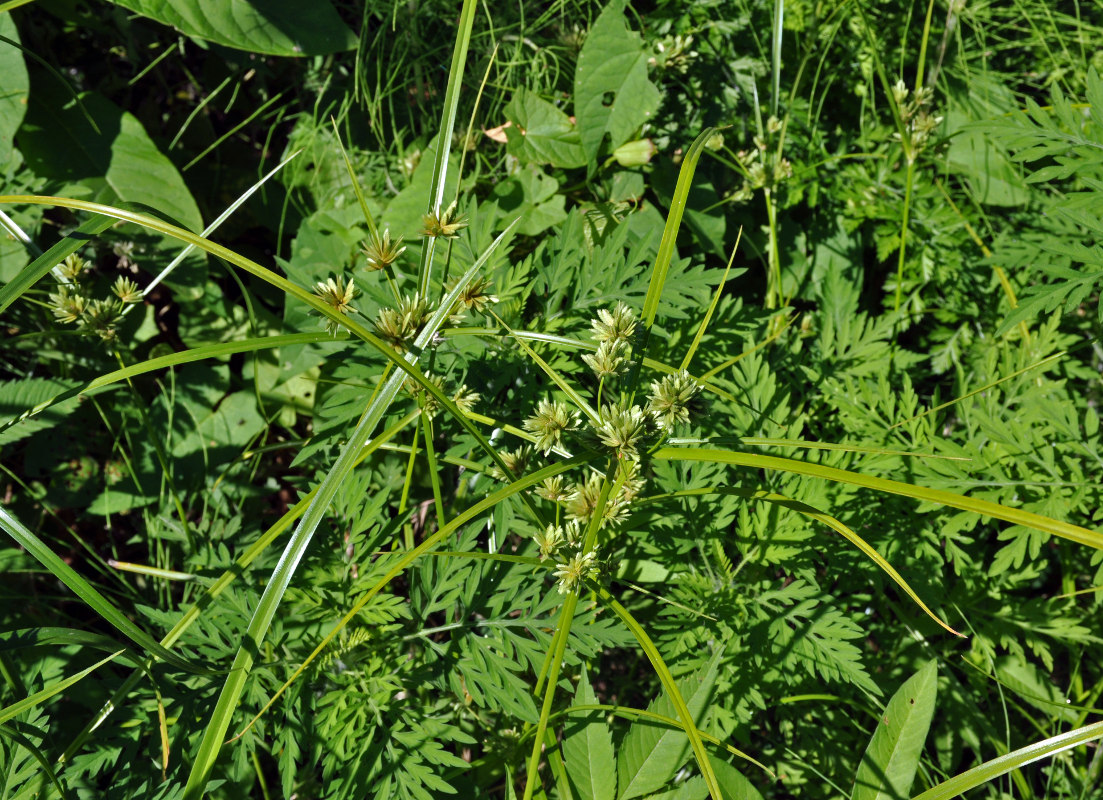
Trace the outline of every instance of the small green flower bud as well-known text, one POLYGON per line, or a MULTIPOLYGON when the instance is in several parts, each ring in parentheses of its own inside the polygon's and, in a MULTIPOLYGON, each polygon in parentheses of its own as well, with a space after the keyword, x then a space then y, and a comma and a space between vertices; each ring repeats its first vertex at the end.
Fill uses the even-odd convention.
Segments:
POLYGON ((562 528, 552 525, 548 525, 545 531, 536 534, 534 539, 539 549, 539 556, 540 560, 544 560, 548 558, 554 558, 558 553, 559 548, 564 544, 565 540, 562 528))
POLYGON ((80 256, 76 254, 71 254, 59 264, 56 266, 65 282, 71 283, 76 281, 88 266, 87 262, 80 256))
MULTIPOLYGON (((596 509, 602 483, 602 476, 592 472, 585 481, 576 484, 572 493, 567 499, 567 515, 578 524, 588 525, 596 509)), ((626 507, 615 498, 610 497, 607 502, 602 517, 602 524, 617 524, 623 519, 627 511, 626 507)))
POLYGON ((566 501, 571 492, 564 488, 562 475, 556 475, 545 479, 539 487, 535 490, 537 495, 550 502, 556 503, 566 501))
POLYGON ((598 317, 591 322, 592 337, 599 342, 621 342, 628 345, 635 330, 636 320, 632 311, 624 302, 619 302, 612 311, 602 309, 597 312, 598 317))
MULTIPOLYGON (((343 276, 338 276, 316 284, 314 291, 315 296, 331 307, 338 313, 346 316, 352 309, 351 303, 356 294, 356 290, 352 278, 345 284, 343 276)), ((325 317, 324 324, 325 330, 329 333, 335 335, 342 327, 334 320, 325 317)))
POLYGON ((622 167, 636 167, 648 164, 656 151, 654 143, 649 139, 642 139, 624 143, 613 152, 613 159, 622 167))
POLYGON ((900 78, 892 88, 893 99, 898 107, 902 107, 908 97, 909 91, 904 81, 900 78))
POLYGON ((423 229, 421 235, 434 238, 451 238, 458 235, 458 231, 469 224, 461 217, 454 220, 450 219, 454 208, 452 206, 438 214, 429 213, 422 216, 423 229))
POLYGON ((63 323, 75 323, 82 317, 86 307, 86 300, 80 295, 71 293, 69 287, 60 284, 57 292, 49 295, 51 309, 56 320, 63 323))
POLYGON ((373 324, 378 334, 400 352, 404 352, 409 347, 416 335, 430 315, 430 306, 418 294, 402 298, 397 309, 384 308, 379 311, 373 324))
POLYGON ((112 341, 116 335, 116 327, 121 319, 123 304, 116 299, 112 298, 103 300, 95 300, 88 304, 80 321, 81 330, 98 335, 105 341, 112 341))

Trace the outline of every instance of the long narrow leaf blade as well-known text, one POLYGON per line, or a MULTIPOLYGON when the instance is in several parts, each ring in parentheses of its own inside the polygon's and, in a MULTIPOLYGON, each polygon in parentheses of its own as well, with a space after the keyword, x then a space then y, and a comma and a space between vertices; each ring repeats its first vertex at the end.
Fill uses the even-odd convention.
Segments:
POLYGON ((654 454, 656 459, 679 460, 720 463, 793 473, 849 484, 935 503, 991 517, 1056 535, 1092 548, 1103 549, 1103 534, 1049 517, 987 501, 949 492, 886 479, 862 475, 845 470, 778 457, 708 449, 663 447, 654 454))
MULTIPOLYGON (((333 465, 318 487, 317 492, 288 543, 268 583, 249 624, 243 645, 239 649, 205 732, 185 789, 184 800, 197 800, 204 792, 254 660, 283 596, 311 540, 343 482, 356 464, 364 447, 406 379, 405 372, 396 370, 387 379, 374 398, 333 465)), ((417 336, 412 347, 402 358, 411 368, 445 320, 455 299, 507 234, 503 233, 461 278, 417 336)))
POLYGON ((1013 770, 1044 758, 1049 758, 1063 751, 1103 737, 1103 721, 1087 725, 1030 745, 994 759, 958 775, 914 797, 913 800, 950 800, 975 787, 991 781, 1013 770))
MULTIPOLYGON (((446 182, 447 168, 458 105, 459 96, 475 14, 478 4, 475 0, 465 0, 461 10, 455 46, 446 89, 441 123, 437 138, 437 145, 428 208, 428 214, 440 216, 446 182)), ((418 290, 423 297, 427 296, 430 283, 433 254, 436 241, 436 237, 424 237, 419 271, 418 290)))
POLYGON ((195 673, 207 674, 207 670, 197 667, 178 655, 168 650, 135 624, 87 581, 60 558, 36 535, 25 526, 6 508, 0 506, 0 526, 25 550, 94 610, 100 616, 125 636, 153 655, 181 669, 195 673))
POLYGON ((80 681, 92 672, 112 660, 125 651, 118 651, 87 668, 39 691, 0 710, 0 724, 5 723, 22 713, 42 703, 80 681))
POLYGON ((21 270, 16 277, 0 288, 0 312, 4 311, 19 297, 50 272, 52 268, 79 249, 88 245, 89 240, 115 224, 115 220, 107 216, 96 216, 86 221, 75 231, 71 233, 21 270))
POLYGON ((649 284, 642 311, 642 318, 645 329, 650 330, 654 322, 674 251, 675 244, 685 210, 695 170, 706 143, 716 132, 717 128, 707 128, 695 140, 683 158, 670 208, 649 284))

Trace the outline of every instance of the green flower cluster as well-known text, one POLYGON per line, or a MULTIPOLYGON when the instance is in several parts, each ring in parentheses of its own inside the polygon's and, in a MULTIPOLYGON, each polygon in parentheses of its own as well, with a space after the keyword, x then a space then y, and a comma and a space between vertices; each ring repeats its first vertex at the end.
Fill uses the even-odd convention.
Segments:
POLYGON ((54 273, 57 283, 56 291, 49 295, 49 305, 56 321, 66 324, 76 323, 82 333, 99 336, 105 343, 116 339, 118 325, 123 319, 125 307, 141 302, 142 294, 136 282, 120 275, 111 287, 113 297, 103 298, 89 298, 90 289, 86 280, 89 269, 88 263, 78 255, 74 254, 69 256, 55 268, 54 273))

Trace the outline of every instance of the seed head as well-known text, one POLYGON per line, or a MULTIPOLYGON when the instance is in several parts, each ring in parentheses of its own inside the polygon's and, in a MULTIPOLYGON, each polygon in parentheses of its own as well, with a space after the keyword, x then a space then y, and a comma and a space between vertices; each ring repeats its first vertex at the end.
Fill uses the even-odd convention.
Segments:
MULTIPOLYGON (((500 453, 502 460, 513 476, 518 476, 524 473, 534 453, 532 445, 523 445, 512 451, 504 451, 500 453)), ((491 476, 501 480, 511 480, 496 466, 490 470, 491 476)))
POLYGON ((623 459, 620 463, 620 468, 623 479, 616 500, 619 504, 627 506, 635 499, 644 488, 645 482, 640 476, 639 462, 629 459, 623 459))
POLYGON ((563 403, 558 401, 541 400, 538 404, 536 414, 523 422, 524 429, 538 436, 535 447, 546 455, 553 449, 561 445, 563 432, 572 429, 576 426, 576 420, 563 403))
POLYGON ((385 269, 395 262, 400 255, 405 251, 406 247, 402 244, 404 237, 400 236, 392 243, 390 239, 389 229, 384 229, 382 236, 375 232, 371 234, 369 240, 361 250, 365 256, 368 269, 374 271, 385 269))
MULTIPOLYGON (((341 315, 347 315, 352 309, 351 303, 356 294, 356 290, 352 279, 345 283, 343 276, 338 276, 317 283, 314 290, 314 295, 341 315)), ((327 317, 324 321, 324 327, 327 332, 335 335, 341 328, 340 324, 327 317)))
POLYGON ((74 323, 81 319, 86 307, 86 302, 83 296, 71 293, 69 287, 59 284, 57 292, 49 295, 51 310, 56 320, 63 323, 74 323))
MULTIPOLYGON (((481 277, 470 281, 457 297, 456 304, 465 311, 473 309, 478 313, 482 313, 488 306, 498 302, 498 297, 488 291, 492 281, 488 278, 481 277)), ((450 283, 450 286, 446 287, 449 292, 455 283, 450 283)))
POLYGON ((429 316, 429 304, 416 294, 402 299, 397 309, 385 308, 380 310, 373 324, 378 334, 400 352, 405 351, 429 316))
POLYGON ((699 384, 684 370, 664 377, 660 380, 652 382, 648 409, 658 427, 668 431, 677 423, 689 422, 688 402, 700 391, 699 384))
POLYGON ((74 253, 65 258, 57 267, 61 274, 65 282, 71 283, 76 281, 88 266, 87 262, 80 256, 74 253))
POLYGON ((430 213, 423 215, 422 219, 423 229, 420 233, 424 236, 436 238, 451 238, 456 236, 459 230, 468 225, 462 216, 454 220, 450 219, 454 208, 451 206, 438 214, 430 213))
POLYGON ((133 304, 141 301, 142 295, 136 282, 120 275, 116 280, 112 288, 113 293, 125 304, 133 304))
POLYGON ((105 341, 113 341, 117 333, 116 327, 121 319, 123 306, 116 298, 100 300, 93 300, 86 308, 80 320, 80 327, 82 331, 95 334, 105 341))
POLYGON ((603 406, 600 417, 600 423, 595 430, 602 443, 616 451, 618 457, 638 458, 637 445, 648 432, 649 420, 643 409, 636 405, 612 404, 603 406))
POLYGON ((591 321, 592 337, 599 342, 617 342, 629 344, 636 325, 636 320, 632 311, 625 303, 619 302, 612 311, 601 309, 597 312, 598 318, 591 321))
POLYGON ((594 553, 590 552, 585 554, 578 553, 571 557, 568 561, 557 564, 554 574, 559 580, 559 594, 565 594, 575 590, 584 580, 593 576, 596 572, 594 553))
POLYGON ((548 558, 554 558, 565 541, 563 528, 553 525, 548 525, 545 531, 536 534, 534 539, 539 548, 539 556, 540 560, 544 560, 548 558))
POLYGON ((469 390, 465 383, 461 385, 452 396, 453 403, 462 411, 470 413, 481 398, 481 394, 469 390))
POLYGON ((562 475, 556 475, 545 479, 539 487, 535 490, 537 495, 550 502, 556 503, 566 501, 572 492, 564 488, 562 475))
POLYGON ((626 358, 629 348, 619 340, 600 342, 597 352, 590 354, 583 354, 582 359, 593 371, 598 378, 615 377, 623 371, 626 365, 626 358))
MULTIPOLYGON (((567 516, 581 525, 588 525, 596 509, 602 483, 602 476, 592 472, 585 481, 576 484, 573 491, 567 500, 567 516)), ((602 518, 602 524, 615 524, 621 521, 626 514, 627 508, 616 498, 610 497, 606 503, 602 518)))

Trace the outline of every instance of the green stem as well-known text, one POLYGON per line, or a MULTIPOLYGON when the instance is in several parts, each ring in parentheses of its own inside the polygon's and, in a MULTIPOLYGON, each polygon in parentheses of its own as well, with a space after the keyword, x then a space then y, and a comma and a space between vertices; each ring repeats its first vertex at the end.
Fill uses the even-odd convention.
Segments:
MULTIPOLYGON (((411 444, 405 479, 400 497, 399 514, 400 519, 406 513, 410 487, 412 482, 412 475, 418 448, 419 427, 424 419, 424 409, 422 405, 422 414, 415 423, 411 444)), ((404 546, 406 550, 413 550, 414 542, 412 525, 408 519, 403 525, 404 537, 404 546)))
POLYGON ((780 253, 778 244, 777 217, 773 194, 769 188, 763 189, 768 217, 769 233, 768 272, 767 289, 765 303, 766 309, 773 309, 779 306, 781 299, 780 253))

